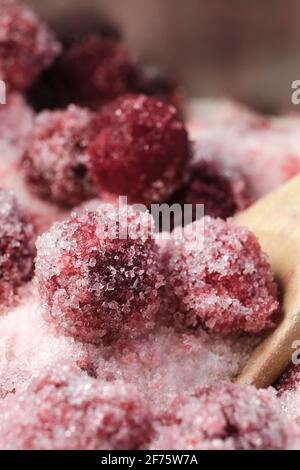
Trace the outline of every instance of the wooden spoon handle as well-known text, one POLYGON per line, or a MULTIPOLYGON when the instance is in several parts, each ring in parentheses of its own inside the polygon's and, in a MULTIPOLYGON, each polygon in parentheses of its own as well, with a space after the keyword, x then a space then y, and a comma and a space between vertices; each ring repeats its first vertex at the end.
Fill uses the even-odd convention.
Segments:
POLYGON ((257 347, 237 379, 237 383, 242 384, 250 384, 254 385, 258 388, 264 388, 274 383, 285 369, 291 361, 295 348, 293 345, 294 341, 300 340, 300 312, 297 311, 293 316, 290 312, 289 318, 284 319, 280 325, 257 347))
POLYGON ((236 217, 237 223, 246 226, 254 232, 258 238, 263 250, 267 253, 275 276, 280 286, 283 296, 281 319, 280 323, 256 349, 237 380, 238 383, 247 383, 262 387, 271 386, 291 361, 294 352, 293 345, 294 341, 300 340, 300 174, 264 198, 236 217))

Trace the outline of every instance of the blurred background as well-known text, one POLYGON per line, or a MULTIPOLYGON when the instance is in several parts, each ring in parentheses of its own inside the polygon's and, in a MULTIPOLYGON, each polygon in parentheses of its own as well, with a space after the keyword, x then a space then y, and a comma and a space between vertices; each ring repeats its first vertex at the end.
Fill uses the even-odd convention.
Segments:
POLYGON ((81 37, 87 32, 101 30, 120 31, 123 38, 142 63, 158 65, 162 72, 182 83, 190 96, 225 96, 239 100, 266 112, 274 112, 296 108, 291 102, 291 82, 300 78, 300 0, 135 0, 50 0, 27 0, 27 2, 67 40, 74 40, 81 37))

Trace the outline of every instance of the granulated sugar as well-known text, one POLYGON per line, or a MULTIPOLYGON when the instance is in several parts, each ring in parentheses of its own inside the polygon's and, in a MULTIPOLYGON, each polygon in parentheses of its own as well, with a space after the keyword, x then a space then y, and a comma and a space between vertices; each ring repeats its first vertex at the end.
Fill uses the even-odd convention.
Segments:
POLYGON ((195 154, 194 158, 199 160, 208 158, 216 161, 220 161, 228 168, 232 167, 240 171, 247 179, 250 186, 251 195, 256 199, 277 188, 286 181, 300 172, 300 117, 296 114, 291 116, 267 117, 258 115, 237 104, 228 102, 223 103, 217 101, 203 104, 200 100, 192 105, 195 119, 190 122, 189 128, 191 137, 194 142, 195 154))
POLYGON ((105 352, 105 356, 98 357, 99 363, 97 369, 97 375, 108 380, 122 379, 134 384, 147 398, 153 405, 155 409, 162 410, 179 393, 185 392, 196 386, 217 383, 221 380, 234 378, 245 363, 254 346, 258 343, 259 338, 243 337, 221 337, 217 335, 209 334, 202 330, 198 330, 195 334, 184 334, 176 332, 173 328, 169 327, 158 326, 155 331, 142 339, 128 342, 119 342, 105 352))
POLYGON ((98 346, 80 342, 58 333, 52 325, 44 319, 41 306, 33 285, 29 284, 23 291, 21 303, 6 315, 0 318, 0 360, 2 396, 12 391, 26 389, 32 377, 39 377, 45 368, 49 368, 56 363, 72 362, 92 374, 108 380, 122 379, 135 385, 153 404, 156 409, 163 409, 177 393, 188 391, 192 387, 209 384, 234 377, 248 358, 250 352, 260 338, 243 336, 223 338, 200 330, 194 334, 180 334, 170 327, 157 327, 153 333, 138 339, 129 341, 118 341, 114 345, 98 346))
POLYGON ((10 392, 26 389, 33 376, 37 377, 47 368, 51 369, 51 366, 57 362, 63 363, 67 361, 79 364, 83 368, 88 368, 91 362, 90 355, 95 353, 90 345, 83 345, 70 338, 58 335, 55 330, 43 319, 40 303, 33 284, 28 284, 20 293, 20 303, 8 313, 0 317, 0 350, 1 390, 0 394, 4 395, 10 392))

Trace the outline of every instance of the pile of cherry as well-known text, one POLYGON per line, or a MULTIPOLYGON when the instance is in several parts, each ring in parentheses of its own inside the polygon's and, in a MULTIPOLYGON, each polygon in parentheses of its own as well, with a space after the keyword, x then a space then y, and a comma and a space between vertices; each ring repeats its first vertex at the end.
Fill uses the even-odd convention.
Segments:
MULTIPOLYGON (((6 82, 8 93, 28 93, 32 101, 41 105, 46 96, 49 109, 37 114, 20 164, 28 189, 37 197, 71 210, 70 217, 55 224, 38 238, 30 213, 24 210, 11 191, 0 190, 0 299, 2 316, 18 303, 20 289, 31 280, 37 287, 42 312, 59 334, 71 337, 76 341, 98 345, 143 338, 159 324, 192 335, 199 329, 220 334, 255 334, 273 327, 279 308, 277 287, 267 259, 254 235, 227 218, 251 203, 251 194, 243 175, 231 177, 212 159, 194 159, 193 148, 179 109, 180 99, 176 87, 167 84, 163 89, 134 62, 124 45, 112 38, 92 36, 64 51, 52 32, 26 7, 13 0, 0 0, 0 78, 6 82), (153 220, 149 212, 139 212, 130 204, 141 203, 147 206, 163 202, 185 204, 205 204, 207 216, 188 225, 179 233, 177 228, 163 244, 158 242, 153 220), (126 196, 130 205, 119 206, 115 203, 120 195, 126 196)), ((124 382, 100 380, 92 371, 68 362, 66 357, 66 362, 34 379, 26 391, 8 393, 0 403, 0 447, 4 449, 264 449, 283 449, 296 446, 300 439, 297 428, 282 417, 274 390, 261 391, 226 383, 191 390, 189 394, 178 396, 164 412, 158 414, 134 387, 124 382)))

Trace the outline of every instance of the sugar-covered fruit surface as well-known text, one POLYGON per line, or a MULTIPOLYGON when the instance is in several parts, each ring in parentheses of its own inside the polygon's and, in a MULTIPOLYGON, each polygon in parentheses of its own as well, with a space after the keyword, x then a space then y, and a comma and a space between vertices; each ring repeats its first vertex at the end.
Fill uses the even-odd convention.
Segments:
POLYGON ((116 39, 92 35, 64 49, 55 35, 28 7, 14 0, 0 0, 0 78, 8 84, 7 104, 0 108, 0 449, 237 449, 300 449, 299 406, 300 392, 298 367, 289 369, 281 380, 265 391, 232 383, 264 334, 275 327, 281 309, 278 289, 266 254, 252 232, 235 224, 234 215, 300 171, 300 117, 263 117, 234 103, 220 101, 191 103, 186 123, 175 86, 169 81, 162 88, 132 57, 124 44, 116 39), (178 226, 168 234, 160 234, 151 213, 152 203, 192 204, 192 219, 184 227, 178 226), (196 221, 196 204, 205 204, 205 217, 196 221), (127 196, 127 204, 118 204, 118 196, 127 196), (146 205, 143 211, 133 204, 146 205))
POLYGON ((98 342, 102 339, 112 339, 117 336, 128 337, 142 334, 153 328, 156 316, 160 307, 160 295, 159 290, 165 282, 161 272, 158 248, 155 243, 153 235, 153 222, 148 212, 141 214, 136 212, 129 206, 125 206, 119 210, 114 205, 95 211, 83 211, 62 222, 54 224, 51 229, 40 237, 37 243, 38 250, 36 264, 36 276, 39 292, 47 314, 66 332, 84 341, 93 341, 98 342))
POLYGON ((235 226, 233 222, 229 220, 214 219, 206 216, 190 225, 186 226, 182 237, 176 237, 178 229, 175 229, 173 238, 166 245, 164 252, 164 269, 169 293, 175 297, 170 306, 169 314, 174 306, 178 307, 174 313, 175 321, 179 328, 196 328, 200 324, 213 331, 228 333, 243 331, 257 333, 273 326, 274 315, 278 311, 277 288, 266 256, 261 250, 258 242, 254 235, 247 229, 235 226), (198 233, 203 233, 203 242, 199 241, 198 233))
POLYGON ((19 91, 23 91, 27 89, 37 77, 41 71, 52 63, 61 50, 61 46, 52 33, 45 24, 38 19, 34 12, 23 4, 10 0, 1 0, 0 35, 0 77, 6 84, 10 90, 19 91))
POLYGON ((34 228, 26 214, 11 191, 0 190, 0 260, 1 271, 0 290, 1 305, 9 305, 13 300, 14 295, 19 287, 32 278, 34 270, 34 263, 36 252, 35 242, 36 236, 34 228))
POLYGON ((126 194, 130 203, 143 203, 148 204, 161 201, 182 185, 186 174, 191 151, 186 129, 175 108, 171 105, 165 104, 156 98, 143 95, 126 95, 105 106, 93 124, 95 136, 90 145, 90 166, 100 191, 115 195, 126 194))

